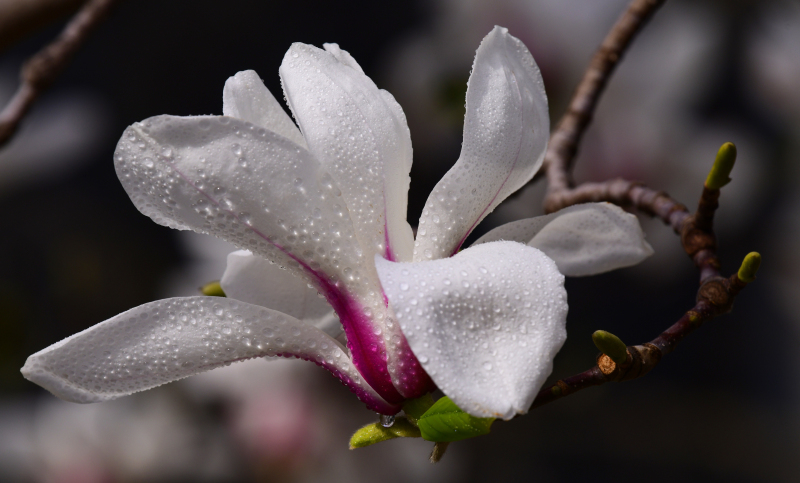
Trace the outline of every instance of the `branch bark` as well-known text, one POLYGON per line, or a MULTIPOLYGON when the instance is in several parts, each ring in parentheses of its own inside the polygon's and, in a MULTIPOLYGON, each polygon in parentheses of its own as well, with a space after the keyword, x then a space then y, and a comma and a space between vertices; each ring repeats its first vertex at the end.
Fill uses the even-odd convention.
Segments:
POLYGON ((609 33, 594 56, 565 113, 551 136, 545 159, 548 188, 544 204, 546 212, 551 213, 566 207, 581 203, 605 201, 637 210, 660 219, 678 234, 683 248, 700 272, 700 285, 694 307, 652 341, 639 345, 627 346, 627 359, 619 365, 606 355, 601 354, 592 368, 562 380, 539 392, 531 408, 538 407, 592 386, 635 379, 647 374, 688 335, 705 323, 731 310, 735 296, 748 284, 736 274, 726 278, 720 276, 716 237, 713 228, 713 217, 719 205, 720 190, 704 186, 696 212, 691 214, 686 207, 665 193, 651 189, 642 183, 623 179, 586 183, 573 187, 570 171, 582 135, 592 118, 594 110, 611 73, 632 40, 664 0, 633 0, 609 33))
POLYGON ((553 212, 547 201, 551 193, 567 189, 572 186, 570 169, 582 136, 591 120, 598 101, 612 73, 636 35, 665 0, 633 0, 612 28, 593 57, 571 100, 568 108, 551 135, 544 161, 544 166, 548 182, 548 197, 545 202, 546 212, 553 212))
POLYGON ((27 61, 22 68, 20 78, 21 84, 12 98, 0 113, 0 147, 4 146, 12 137, 22 120, 38 97, 55 79, 86 39, 88 35, 105 17, 116 0, 90 0, 66 26, 57 38, 27 61))
POLYGON ((76 11, 87 0, 0 0, 0 52, 27 35, 51 23, 76 11))

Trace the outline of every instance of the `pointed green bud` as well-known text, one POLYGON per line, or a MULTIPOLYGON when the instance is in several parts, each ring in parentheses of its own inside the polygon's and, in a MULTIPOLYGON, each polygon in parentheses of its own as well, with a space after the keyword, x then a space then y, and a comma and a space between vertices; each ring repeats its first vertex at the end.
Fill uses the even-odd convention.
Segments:
POLYGON ((406 401, 403 405, 403 411, 411 423, 416 425, 420 417, 429 409, 434 405, 435 401, 430 394, 427 394, 422 397, 406 401))
POLYGON ((450 442, 482 435, 488 433, 495 418, 481 418, 475 417, 461 410, 450 398, 445 396, 439 400, 419 418, 418 424, 423 439, 435 442, 450 442))
POLYGON ((604 354, 608 356, 617 364, 621 364, 625 362, 627 358, 627 347, 618 337, 611 333, 603 330, 593 332, 592 339, 596 347, 604 354))
POLYGON ((440 462, 444 455, 450 443, 451 442, 436 442, 430 455, 429 460, 432 463, 436 463, 440 462))
POLYGON ((712 168, 705 183, 705 187, 709 189, 720 189, 731 181, 729 177, 734 165, 737 155, 737 149, 733 143, 727 142, 720 147, 717 154, 712 168))
POLYGON ((206 284, 200 288, 201 293, 206 296, 227 297, 223 290, 219 281, 215 281, 206 284))
POLYGON ((750 252, 744 259, 738 272, 738 277, 742 282, 749 283, 755 280, 755 276, 761 264, 761 255, 757 252, 750 252))
POLYGON ((402 437, 421 437, 420 430, 403 417, 395 418, 394 424, 390 427, 385 427, 378 423, 369 424, 356 431, 351 438, 350 443, 350 449, 360 448, 391 439, 402 437))

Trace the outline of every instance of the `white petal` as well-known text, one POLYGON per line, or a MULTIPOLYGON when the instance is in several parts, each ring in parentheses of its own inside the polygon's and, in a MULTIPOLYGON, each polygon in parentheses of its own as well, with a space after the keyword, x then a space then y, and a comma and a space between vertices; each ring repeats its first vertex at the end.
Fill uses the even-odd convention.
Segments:
POLYGON ((268 89, 254 70, 240 71, 226 81, 223 92, 223 115, 232 117, 247 121, 283 136, 301 146, 306 147, 305 140, 297 127, 268 89))
POLYGON ((329 303, 319 295, 316 289, 309 287, 307 282, 294 274, 248 251, 242 250, 230 253, 227 258, 227 266, 220 282, 226 295, 234 299, 275 310, 316 326, 335 338, 343 331, 335 316, 332 324, 329 316, 334 312, 329 303))
POLYGON ((334 44, 325 44, 327 52, 312 46, 294 43, 284 58, 280 71, 286 97, 312 152, 334 178, 342 191, 366 256, 371 257, 376 253, 391 260, 410 261, 413 248, 413 234, 406 220, 407 200, 412 153, 410 136, 405 117, 400 107, 389 93, 378 89, 349 54, 334 44))
POLYGON ((566 208, 548 215, 512 222, 496 228, 479 239, 475 244, 501 240, 517 241, 539 249, 555 261, 562 274, 569 276, 583 276, 601 273, 637 264, 653 254, 653 249, 645 240, 645 236, 635 215, 626 212, 619 207, 609 203, 587 203, 566 208))
POLYGON ((525 413, 552 369, 553 358, 566 339, 567 302, 563 276, 558 272, 555 263, 538 250, 515 242, 496 242, 469 248, 450 258, 426 262, 394 263, 376 259, 382 285, 412 350, 437 386, 460 407, 474 416, 509 419, 518 413, 525 413))
POLYGON ((129 127, 118 144, 115 161, 118 176, 137 208, 160 224, 214 235, 285 267, 315 286, 335 309, 345 329, 352 359, 370 385, 392 403, 401 399, 389 377, 395 373, 394 340, 401 337, 398 325, 390 326, 385 316, 387 310, 372 260, 365 258, 356 237, 347 209, 335 182, 305 149, 279 135, 240 120, 228 117, 188 117, 158 116, 129 127), (391 367, 387 372, 386 353, 391 367))
POLYGON ((230 299, 214 297, 189 297, 167 299, 149 303, 132 309, 59 342, 29 357, 21 371, 26 378, 44 387, 60 398, 81 403, 106 401, 141 391, 234 362, 255 357, 272 356, 296 357, 313 361, 329 370, 368 404, 390 410, 388 405, 365 383, 340 345, 332 338, 318 329, 279 312, 230 299))
POLYGON ((458 161, 436 186, 428 198, 419 223, 414 253, 414 261, 447 257, 457 252, 473 228, 503 200, 530 180, 542 164, 549 134, 549 123, 547 99, 539 70, 526 47, 503 28, 497 27, 485 38, 478 49, 468 85, 462 151, 458 161))
POLYGON ((160 224, 214 235, 288 268, 319 287, 337 277, 356 296, 376 290, 378 282, 369 276, 375 271, 359 249, 346 208, 335 183, 305 149, 278 135, 240 120, 227 117, 188 117, 158 116, 133 125, 126 130, 117 147, 115 161, 118 176, 137 208, 160 224))
POLYGON ((365 75, 364 71, 352 56, 346 51, 341 49, 337 43, 324 43, 323 46, 326 52, 327 52, 333 56, 341 63, 350 67, 359 73, 365 75))

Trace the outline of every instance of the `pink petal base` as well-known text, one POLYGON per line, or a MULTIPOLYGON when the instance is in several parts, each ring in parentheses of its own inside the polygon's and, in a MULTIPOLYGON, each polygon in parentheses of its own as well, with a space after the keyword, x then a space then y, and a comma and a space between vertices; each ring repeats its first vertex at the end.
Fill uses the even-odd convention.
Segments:
POLYGON ((296 358, 312 362, 321 367, 327 370, 338 379, 345 386, 353 392, 361 401, 365 403, 368 409, 381 414, 392 415, 397 414, 401 409, 400 405, 390 404, 383 400, 376 397, 358 384, 348 375, 340 371, 334 366, 322 360, 318 360, 313 358, 302 357, 289 353, 276 354, 277 357, 296 358))

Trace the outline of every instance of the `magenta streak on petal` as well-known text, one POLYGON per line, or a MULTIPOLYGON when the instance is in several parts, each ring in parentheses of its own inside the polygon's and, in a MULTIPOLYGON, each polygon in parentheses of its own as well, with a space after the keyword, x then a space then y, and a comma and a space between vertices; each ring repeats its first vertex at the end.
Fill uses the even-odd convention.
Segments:
MULTIPOLYGON (((389 238, 388 222, 385 222, 384 228, 385 238, 385 254, 384 258, 389 261, 396 262, 397 260, 395 255, 391 247, 390 236, 389 238)), ((384 219, 386 219, 386 210, 384 207, 384 219)), ((385 199, 384 204, 385 206, 385 199)))
MULTIPOLYGON (((309 269, 318 282, 319 287, 339 317, 345 331, 348 346, 354 364, 366 381, 389 403, 400 403, 404 399, 393 385, 387 367, 386 347, 382 338, 371 330, 372 322, 365 314, 361 304, 353 297, 316 273, 309 269)), ((287 254, 295 260, 294 256, 287 254)))
MULTIPOLYGON (((401 369, 400 386, 395 385, 402 396, 408 399, 416 398, 433 391, 437 388, 428 374, 422 367, 408 344, 407 340, 404 335, 400 333, 401 340, 394 352, 396 362, 401 369)), ((381 292, 386 306, 389 307, 389 301, 385 292, 381 287, 381 292)))
MULTIPOLYGON (((392 405, 381 399, 376 399, 372 394, 361 387, 348 375, 325 361, 305 354, 299 354, 287 352, 283 353, 273 354, 278 357, 295 358, 312 362, 328 371, 340 380, 340 382, 353 392, 360 400, 366 404, 368 409, 383 414, 393 415, 399 412, 401 408, 399 405, 392 405)), ((224 362, 229 365, 238 362, 258 358, 259 356, 252 357, 244 357, 226 361, 224 362)), ((208 364, 197 367, 201 372, 219 367, 219 364, 208 364)))
POLYGON ((392 415, 396 414, 401 410, 401 406, 388 403, 382 399, 377 399, 370 393, 361 387, 348 375, 340 371, 331 364, 317 358, 288 353, 280 353, 275 355, 279 357, 295 358, 310 361, 327 370, 340 380, 340 382, 353 392, 361 401, 365 403, 368 409, 383 414, 392 415))
MULTIPOLYGON (((450 256, 457 254, 466 239, 479 222, 500 193, 513 172, 514 169, 519 160, 522 142, 525 136, 521 135, 514 161, 505 179, 493 197, 481 213, 466 232, 462 239, 458 242, 450 256)), ((514 84, 520 101, 520 113, 521 121, 520 125, 524 131, 524 106, 522 106, 522 98, 516 78, 512 70, 510 74, 515 80, 514 84)))
POLYGON ((234 217, 260 237, 297 262, 317 281, 318 286, 339 317, 345 331, 353 363, 370 386, 389 403, 399 403, 404 399, 392 384, 387 366, 385 345, 382 339, 370 330, 371 322, 358 302, 350 295, 331 283, 328 279, 254 227, 241 221, 236 213, 222 207, 218 201, 196 185, 169 160, 168 163, 179 176, 218 208, 234 217))
POLYGON ((395 351, 397 364, 401 367, 399 385, 398 390, 405 398, 410 399, 416 398, 433 391, 436 387, 429 375, 421 366, 418 360, 411 350, 405 337, 401 335, 402 339, 400 343, 395 351))

